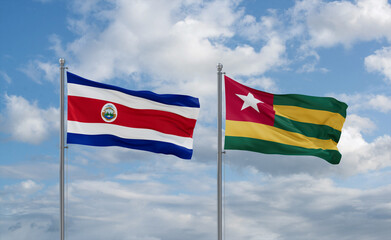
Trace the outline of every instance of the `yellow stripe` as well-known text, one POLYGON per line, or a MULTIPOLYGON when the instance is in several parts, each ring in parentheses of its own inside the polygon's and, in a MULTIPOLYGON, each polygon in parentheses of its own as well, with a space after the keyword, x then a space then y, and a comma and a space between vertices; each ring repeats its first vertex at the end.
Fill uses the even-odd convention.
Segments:
POLYGON ((332 112, 320 110, 316 110, 304 108, 293 106, 278 105, 274 105, 274 110, 276 111, 276 115, 279 115, 296 121, 315 124, 326 125, 331 127, 339 131, 341 131, 345 118, 340 115, 340 114, 332 112))
POLYGON ((226 126, 225 135, 228 136, 245 137, 259 139, 269 141, 276 142, 289 145, 301 147, 312 149, 322 149, 337 150, 337 144, 332 140, 324 140, 305 136, 301 134, 288 131, 273 127, 273 126, 250 122, 236 121, 226 120, 226 126))

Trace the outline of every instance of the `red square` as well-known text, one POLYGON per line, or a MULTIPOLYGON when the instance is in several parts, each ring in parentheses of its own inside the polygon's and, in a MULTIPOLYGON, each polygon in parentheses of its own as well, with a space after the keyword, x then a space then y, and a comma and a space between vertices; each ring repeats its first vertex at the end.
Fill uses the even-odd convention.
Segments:
POLYGON ((226 108, 226 120, 245 121, 259 123, 273 126, 274 124, 275 112, 273 108, 273 101, 274 95, 269 93, 250 88, 235 81, 229 77, 225 76, 225 86, 226 108), (246 99, 252 100, 251 106, 247 103, 246 99))

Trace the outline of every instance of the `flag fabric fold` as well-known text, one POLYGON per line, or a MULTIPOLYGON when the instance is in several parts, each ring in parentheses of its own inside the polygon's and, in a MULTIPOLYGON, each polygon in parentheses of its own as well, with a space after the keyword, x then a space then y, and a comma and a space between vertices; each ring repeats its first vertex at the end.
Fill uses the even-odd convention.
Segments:
POLYGON ((148 91, 134 91, 85 79, 67 71, 68 103, 67 143, 97 146, 117 146, 165 154, 170 154, 185 159, 191 159, 193 151, 193 133, 196 123, 200 106, 198 98, 184 95, 168 94, 158 94, 148 91))
POLYGON ((342 127, 346 117, 347 105, 333 98, 327 97, 318 97, 295 94, 288 94, 280 95, 268 93, 253 89, 241 84, 226 76, 225 77, 226 115, 225 142, 225 149, 246 150, 269 154, 302 155, 310 155, 319 157, 333 164, 339 164, 341 156, 336 145, 340 138, 342 127))

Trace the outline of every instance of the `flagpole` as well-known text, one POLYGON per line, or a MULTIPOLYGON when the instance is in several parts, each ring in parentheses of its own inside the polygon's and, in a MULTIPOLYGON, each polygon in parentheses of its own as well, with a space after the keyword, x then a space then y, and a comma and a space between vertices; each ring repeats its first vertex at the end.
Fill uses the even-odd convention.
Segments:
POLYGON ((61 58, 59 59, 60 67, 60 121, 60 175, 60 229, 60 239, 63 240, 65 235, 64 232, 65 219, 64 212, 64 157, 65 141, 64 137, 65 133, 64 120, 64 83, 65 59, 61 58))
POLYGON ((218 161, 217 180, 217 190, 218 200, 217 198, 218 206, 218 240, 222 240, 222 73, 223 64, 219 63, 217 65, 217 70, 218 92, 218 161))

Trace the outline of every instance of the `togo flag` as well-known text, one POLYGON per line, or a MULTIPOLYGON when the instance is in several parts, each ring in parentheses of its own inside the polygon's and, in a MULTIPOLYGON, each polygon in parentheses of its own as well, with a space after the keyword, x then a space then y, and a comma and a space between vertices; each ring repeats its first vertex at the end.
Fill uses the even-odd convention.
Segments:
POLYGON ((302 155, 310 155, 319 157, 333 164, 339 164, 341 157, 337 145, 346 116, 347 105, 333 98, 327 97, 317 97, 295 94, 290 94, 280 95, 268 93, 253 89, 239 83, 225 76, 226 114, 225 149, 246 150, 269 154, 302 155))
POLYGON ((193 151, 193 133, 200 107, 198 98, 183 95, 167 94, 158 94, 148 91, 134 91, 85 79, 67 71, 68 105, 67 138, 67 143, 97 146, 117 146, 165 154, 171 154, 184 159, 191 159, 193 151))

